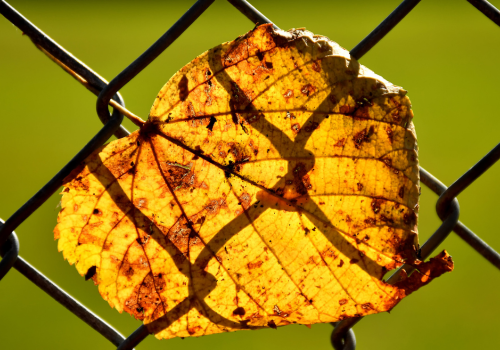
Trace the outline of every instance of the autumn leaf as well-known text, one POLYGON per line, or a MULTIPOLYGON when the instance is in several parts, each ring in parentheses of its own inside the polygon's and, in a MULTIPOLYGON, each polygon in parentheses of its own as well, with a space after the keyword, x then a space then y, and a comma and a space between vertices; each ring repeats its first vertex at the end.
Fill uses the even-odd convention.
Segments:
POLYGON ((119 311, 125 311, 143 321, 158 338, 196 336, 245 329, 335 321, 389 310, 407 295, 454 266, 446 252, 426 263, 418 261, 417 217, 419 190, 417 147, 410 102, 403 89, 393 85, 352 59, 347 51, 325 37, 302 30, 281 31, 264 24, 232 42, 222 44, 202 54, 175 74, 158 94, 146 123, 134 134, 101 147, 66 179, 55 237, 65 258, 87 279, 93 278, 103 298, 119 311), (419 269, 393 286, 382 281, 384 273, 406 263, 419 269))

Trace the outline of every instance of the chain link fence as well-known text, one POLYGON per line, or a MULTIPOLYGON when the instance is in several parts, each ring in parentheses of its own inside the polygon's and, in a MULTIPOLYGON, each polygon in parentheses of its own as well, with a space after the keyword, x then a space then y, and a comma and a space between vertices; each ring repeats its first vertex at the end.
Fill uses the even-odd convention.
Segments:
MULTIPOLYGON (((142 325, 126 338, 29 264, 19 256, 19 242, 14 230, 44 203, 53 194, 61 187, 63 179, 90 154, 104 143, 113 135, 120 138, 130 134, 121 124, 125 115, 132 120, 137 117, 124 107, 123 100, 118 92, 174 42, 215 0, 198 0, 175 24, 148 49, 108 84, 87 66, 42 32, 12 7, 4 1, 0 1, 0 13, 29 37, 38 48, 97 96, 97 113, 104 126, 72 160, 65 166, 43 187, 5 222, 0 220, 0 252, 3 258, 0 262, 0 280, 13 268, 14 268, 120 349, 131 349, 149 335, 146 327, 142 325), (109 113, 108 106, 113 107, 113 113, 109 113)), ((439 196, 436 205, 437 214, 443 223, 421 247, 421 254, 423 259, 427 258, 453 231, 494 266, 500 269, 500 255, 477 236, 459 220, 459 205, 456 197, 494 164, 500 157, 500 143, 459 178, 448 188, 426 170, 420 168, 420 181, 439 196)), ((364 39, 350 51, 351 56, 359 60, 408 14, 421 0, 405 0, 378 26, 364 39)), ((356 341, 352 327, 363 318, 352 318, 334 324, 331 340, 333 347, 338 350, 355 349, 356 341)), ((255 24, 272 23, 269 19, 244 0, 228 0, 232 5, 255 24)), ((475 7, 500 27, 500 11, 485 0, 467 0, 475 7)), ((389 278, 388 282, 398 277, 399 269, 389 278)))

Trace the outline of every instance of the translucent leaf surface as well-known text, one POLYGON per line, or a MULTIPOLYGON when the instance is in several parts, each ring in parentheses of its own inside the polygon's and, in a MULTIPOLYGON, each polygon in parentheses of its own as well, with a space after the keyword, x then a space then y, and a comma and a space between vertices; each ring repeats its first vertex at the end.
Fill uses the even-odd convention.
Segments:
POLYGON ((277 31, 265 24, 235 40, 205 52, 175 74, 158 94, 146 124, 128 137, 107 144, 93 154, 66 179, 55 236, 65 257, 81 274, 95 281, 103 298, 119 311, 126 311, 147 324, 149 330, 160 338, 195 336, 245 329, 335 321, 389 310, 405 296, 454 266, 445 251, 426 264, 418 260, 417 216, 419 191, 418 153, 410 102, 403 89, 393 85, 349 57, 349 52, 328 39, 303 30, 277 31), (392 286, 381 280, 385 273, 406 263, 419 269, 392 286))

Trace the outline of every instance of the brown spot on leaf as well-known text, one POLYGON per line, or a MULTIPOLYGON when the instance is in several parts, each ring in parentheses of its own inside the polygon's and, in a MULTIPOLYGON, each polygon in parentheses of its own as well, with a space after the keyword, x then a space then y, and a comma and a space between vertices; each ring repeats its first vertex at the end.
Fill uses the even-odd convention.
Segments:
POLYGON ((258 261, 256 262, 251 262, 247 264, 249 270, 253 269, 258 268, 262 266, 263 262, 264 261, 258 261))
POLYGON ((331 248, 327 248, 322 254, 323 257, 336 258, 336 256, 334 252, 331 248))
POLYGON ((366 219, 365 218, 364 222, 369 225, 374 225, 376 224, 376 220, 373 218, 370 217, 366 219))
POLYGON ((358 106, 355 111, 354 116, 358 118, 370 118, 370 115, 369 110, 370 112, 370 107, 368 106, 358 106))
POLYGON ((88 191, 90 186, 90 183, 87 177, 83 178, 82 176, 77 176, 79 177, 76 177, 73 183, 73 185, 75 188, 75 189, 83 191, 88 191))
POLYGON ((355 109, 355 107, 354 106, 344 105, 340 107, 339 112, 346 115, 351 114, 355 109))
POLYGON ((275 314, 275 315, 280 316, 282 312, 281 311, 278 306, 279 305, 274 305, 273 310, 275 314))
POLYGON ((170 162, 168 163, 164 163, 162 167, 163 173, 167 181, 170 185, 174 191, 183 188, 188 188, 194 185, 195 181, 195 176, 191 169, 191 164, 185 165, 180 164, 175 162, 170 162))
POLYGON ((339 140, 333 145, 336 147, 343 147, 345 144, 346 140, 347 139, 343 138, 339 140))
POLYGON ((150 272, 144 279, 141 284, 136 286, 131 294, 126 300, 123 308, 137 319, 143 320, 147 316, 151 317, 153 320, 163 316, 164 312, 161 295, 159 295, 157 291, 161 291, 165 288, 165 284, 161 278, 154 278, 152 273, 150 272))
POLYGON ((357 149, 361 148, 363 142, 368 142, 371 135, 372 136, 374 132, 374 127, 373 125, 369 128, 370 129, 366 128, 359 132, 354 135, 353 140, 357 149))
POLYGON ((244 316, 246 312, 246 310, 242 307, 238 307, 232 312, 233 316, 244 316))
POLYGON ((386 157, 382 159, 383 162, 387 167, 392 168, 392 159, 388 157, 386 157))
POLYGON ((91 234, 93 228, 89 226, 91 225, 87 225, 82 231, 78 239, 78 243, 79 245, 84 244, 89 244, 96 245, 100 242, 100 238, 91 234))
POLYGON ((438 277, 444 273, 452 271, 454 267, 454 265, 451 257, 445 250, 435 257, 430 259, 428 262, 415 262, 417 269, 407 278, 403 278, 394 285, 401 289, 401 298, 410 294, 424 285, 428 284, 432 280, 438 277))
POLYGON ((394 223, 393 219, 389 218, 384 215, 381 215, 380 218, 381 221, 385 223, 389 223, 393 224, 394 223))
POLYGON ((190 335, 194 335, 195 334, 203 329, 201 326, 196 326, 192 327, 188 327, 187 330, 190 335))
POLYGON ((210 215, 217 215, 220 211, 222 209, 227 209, 228 207, 225 198, 220 198, 216 199, 210 200, 205 208, 210 215))
POLYGON ((91 266, 93 267, 90 267, 85 275, 85 280, 87 280, 92 279, 96 285, 97 283, 96 266, 91 266))
POLYGON ((398 194, 398 195, 402 200, 404 197, 404 186, 403 186, 401 187, 400 188, 398 194))
POLYGON ((171 242, 182 252, 187 252, 190 237, 193 233, 191 227, 184 217, 181 217, 177 223, 173 225, 167 233, 166 238, 171 242))
POLYGON ((235 163, 238 164, 235 168, 236 171, 240 171, 241 164, 247 162, 251 159, 251 156, 246 153, 244 148, 241 147, 239 143, 233 142, 228 142, 227 145, 229 147, 228 152, 228 154, 231 154, 233 158, 235 163))
POLYGON ((392 144, 393 141, 393 132, 391 127, 389 126, 386 127, 386 132, 389 139, 392 144))
POLYGON ((242 207, 246 210, 250 207, 251 201, 251 196, 248 192, 244 192, 239 198, 239 202, 240 201, 242 207))
POLYGON ((188 80, 185 74, 183 76, 179 82, 178 85, 179 94, 179 98, 181 101, 185 101, 188 96, 189 92, 188 87, 188 80))
POLYGON ((268 322, 268 326, 273 329, 277 329, 277 327, 274 321, 275 320, 272 320, 268 322))
POLYGON ((247 58, 248 58, 248 44, 246 38, 240 38, 233 42, 232 46, 230 48, 227 52, 222 58, 222 63, 224 67, 228 67, 237 63, 247 58))
POLYGON ((259 150, 257 146, 253 140, 251 139, 249 143, 249 147, 250 147, 254 155, 257 156, 259 151, 259 150))
POLYGON ((211 131, 213 131, 213 128, 215 124, 217 121, 217 119, 213 116, 211 116, 209 120, 209 123, 206 128, 210 130, 211 131))
POLYGON ((103 246, 103 251, 109 251, 111 249, 112 245, 112 243, 108 241, 106 241, 103 246))
POLYGON ((384 202, 385 204, 385 200, 381 199, 373 199, 371 203, 371 207, 374 213, 377 214, 380 212, 381 206, 384 202))
POLYGON ((300 90, 302 94, 306 96, 310 96, 316 89, 313 85, 309 84, 308 84, 304 86, 300 89, 300 90))
POLYGON ((134 269, 130 264, 128 261, 125 261, 122 266, 120 271, 122 275, 127 276, 125 277, 130 277, 134 275, 134 269))
POLYGON ((312 189, 312 186, 310 180, 309 175, 307 175, 307 169, 304 163, 300 162, 294 167, 293 171, 295 190, 295 191, 301 195, 304 195, 308 193, 308 191, 312 189))
POLYGON ((374 304, 368 303, 364 303, 366 304, 362 304, 361 307, 362 309, 367 310, 373 310, 375 309, 373 305, 374 304))
MULTIPOLYGON (((263 114, 256 111, 249 113, 243 113, 243 118, 246 123, 251 124, 255 123, 262 118, 260 117, 265 118, 263 114)), ((240 125, 242 124, 241 122, 240 125)), ((243 125, 242 126, 243 128, 243 125)))

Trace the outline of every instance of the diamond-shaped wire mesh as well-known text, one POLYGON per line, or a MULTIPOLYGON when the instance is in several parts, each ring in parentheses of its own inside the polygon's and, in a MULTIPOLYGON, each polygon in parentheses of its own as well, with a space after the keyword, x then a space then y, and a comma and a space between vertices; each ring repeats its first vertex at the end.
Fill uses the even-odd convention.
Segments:
MULTIPOLYGON (((113 134, 117 137, 125 137, 129 132, 121 125, 124 114, 133 118, 135 114, 123 107, 123 101, 118 92, 174 42, 215 0, 199 0, 155 43, 108 84, 89 68, 44 34, 4 1, 0 2, 0 13, 20 29, 34 42, 37 47, 58 63, 97 96, 97 113, 104 126, 76 156, 65 166, 37 193, 8 219, 4 224, 0 223, 0 245, 3 258, 0 262, 0 280, 13 267, 35 284, 101 334, 120 349, 131 349, 142 341, 148 334, 145 327, 141 326, 127 338, 123 336, 43 275, 19 256, 19 243, 13 231, 36 210, 56 191, 60 188, 63 178, 94 150, 108 140, 113 134), (110 116, 108 105, 113 107, 113 112, 110 116)), ((470 185, 500 158, 500 145, 498 145, 459 178, 448 188, 427 171, 421 168, 421 182, 440 196, 436 204, 437 212, 442 221, 441 225, 422 246, 422 258, 428 257, 439 244, 444 241, 452 230, 496 267, 500 269, 500 255, 491 248, 462 223, 458 221, 459 212, 457 196, 470 185)), ((405 0, 377 27, 369 35, 350 51, 353 58, 360 59, 372 48, 418 4, 421 0, 405 0)), ((355 349, 355 338, 351 327, 362 319, 358 318, 345 320, 336 324, 332 335, 332 343, 335 349, 355 349)), ((270 23, 268 19, 244 0, 228 0, 231 4, 254 23, 270 23)), ((486 1, 476 0, 468 1, 495 23, 500 26, 500 12, 486 1)), ((33 327, 28 319, 26 323, 27 327, 33 327)))

